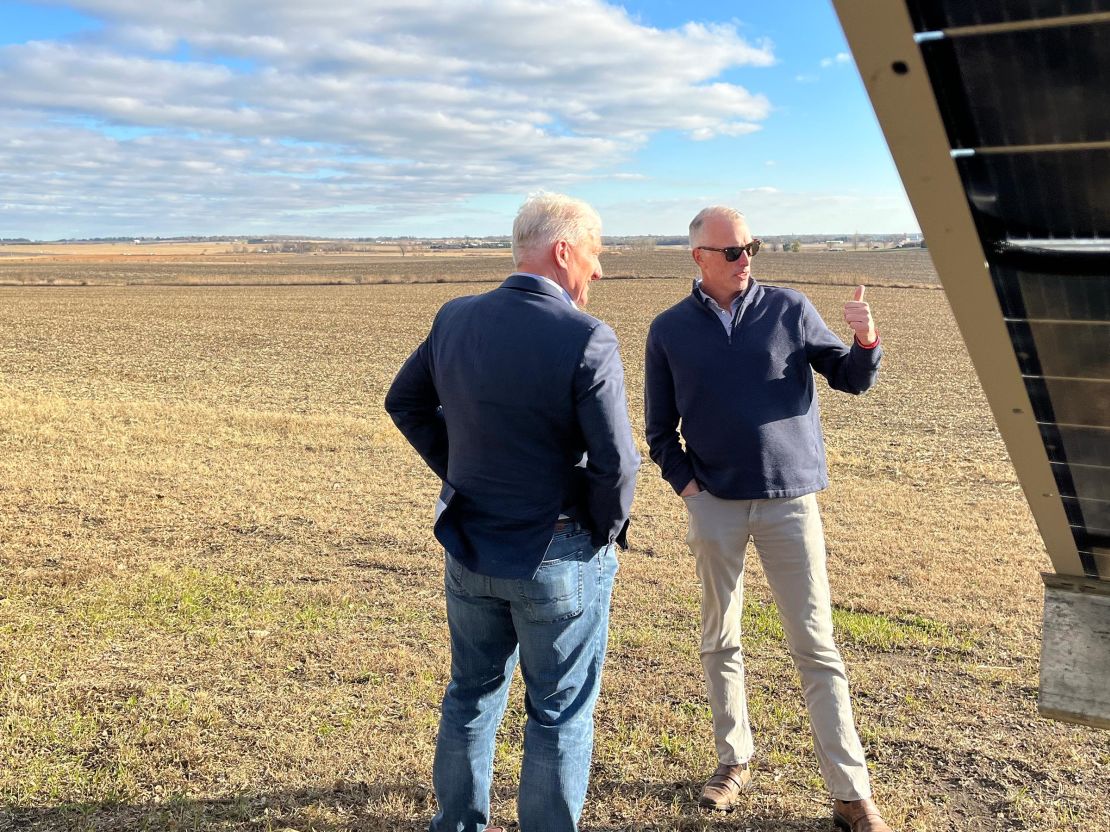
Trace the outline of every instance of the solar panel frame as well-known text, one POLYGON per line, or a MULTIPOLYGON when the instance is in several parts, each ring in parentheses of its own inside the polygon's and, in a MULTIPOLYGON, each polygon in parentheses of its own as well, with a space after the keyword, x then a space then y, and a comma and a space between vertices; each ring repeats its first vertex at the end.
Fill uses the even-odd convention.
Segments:
MULTIPOLYGON (((952 135, 978 140, 978 135, 946 128, 933 86, 936 69, 926 66, 925 52, 943 53, 932 41, 919 42, 907 6, 897 3, 872 3, 865 0, 836 0, 837 10, 953 310, 1057 574, 1100 578, 1103 567, 1098 543, 1081 524, 1086 505, 1074 491, 1074 478, 1058 477, 1041 433, 1042 424, 1096 427, 1101 406, 1096 395, 1094 411, 1087 409, 1095 379, 1043 378, 1032 326, 1024 314, 1046 296, 1072 298, 1104 278, 1098 273, 1086 275, 1097 282, 1073 285, 1075 262, 1084 261, 1093 273, 1101 255, 1066 257, 1051 249, 1054 240, 1096 236, 1103 227, 1110 233, 1108 207, 1086 192, 1062 210, 1053 200, 1068 196, 1062 185, 1038 200, 1037 186, 1050 187, 1061 166, 1070 171, 1093 161, 1070 155, 1034 153, 1002 147, 991 153, 953 154, 953 150, 979 150, 954 146, 952 135), (1013 325, 1026 326, 1030 356, 1020 361, 1009 334, 1013 325), (1032 284, 1040 293, 1025 292, 1032 284), (1073 493, 1062 493, 1062 483, 1073 493)), ((1013 4, 982 5, 978 19, 954 17, 964 4, 915 3, 918 32, 954 24, 986 23, 1017 18, 1013 4), (930 8, 944 18, 920 16, 930 8)), ((1062 10, 1042 3, 1038 9, 1026 9, 1024 19, 1062 10)), ((1098 154, 1098 148, 1073 151, 1098 154)))
MULTIPOLYGON (((1042 574, 1045 590, 1039 710, 1046 717, 1110 729, 1110 421, 1110 343, 1107 311, 1110 282, 1110 142, 1072 141, 1066 144, 1027 144, 1048 135, 1023 129, 975 132, 989 113, 1020 112, 982 103, 982 90, 968 97, 959 45, 937 46, 947 38, 1009 37, 1000 44, 1021 42, 1015 31, 1108 24, 1110 0, 1086 3, 1038 0, 908 0, 908 5, 857 0, 833 0, 959 326, 1057 574, 1042 574), (1067 339, 1067 333, 1081 333, 1079 350, 1067 339), (945 90, 933 93, 938 78, 945 90), (1001 144, 977 145, 984 138, 1001 144)), ((1078 131, 1067 125, 1051 137, 1090 138, 1090 124, 1078 131)), ((1034 36, 1025 40, 1042 44, 1053 39, 1034 36)))

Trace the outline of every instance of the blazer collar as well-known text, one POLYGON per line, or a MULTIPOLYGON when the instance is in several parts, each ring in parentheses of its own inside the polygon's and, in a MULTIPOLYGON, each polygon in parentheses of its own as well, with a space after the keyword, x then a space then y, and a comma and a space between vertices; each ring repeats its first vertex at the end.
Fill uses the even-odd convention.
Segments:
POLYGON ((514 273, 502 283, 500 288, 517 289, 547 295, 564 303, 567 302, 560 289, 543 280, 528 274, 514 273))

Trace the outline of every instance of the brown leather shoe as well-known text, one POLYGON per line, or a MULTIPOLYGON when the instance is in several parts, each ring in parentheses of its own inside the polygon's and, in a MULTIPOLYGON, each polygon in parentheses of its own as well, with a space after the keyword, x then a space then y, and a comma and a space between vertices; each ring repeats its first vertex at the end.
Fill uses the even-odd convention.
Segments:
POLYGON ((861 799, 853 801, 834 800, 833 811, 833 818, 834 826, 843 832, 893 832, 883 819, 872 799, 861 799))
POLYGON ((750 790, 752 786, 752 777, 747 764, 727 765, 721 764, 705 784, 698 803, 702 808, 714 810, 730 810, 736 805, 742 794, 750 790))

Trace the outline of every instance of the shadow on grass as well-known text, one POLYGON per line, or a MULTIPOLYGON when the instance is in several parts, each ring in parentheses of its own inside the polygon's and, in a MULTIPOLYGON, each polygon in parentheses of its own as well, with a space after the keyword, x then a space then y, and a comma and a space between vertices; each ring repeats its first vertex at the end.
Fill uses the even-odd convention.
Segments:
MULTIPOLYGON (((0 807, 0 830, 89 832, 203 832, 219 830, 241 830, 251 832, 424 832, 435 809, 434 798, 427 787, 409 784, 376 784, 352 783, 333 788, 319 788, 207 798, 173 797, 158 803, 107 802, 35 807, 8 804, 0 807)), ((702 812, 695 803, 702 784, 691 782, 600 783, 589 791, 588 804, 633 799, 657 804, 669 817, 654 819, 641 810, 636 817, 583 822, 581 832, 706 832, 743 829, 749 832, 826 832, 831 826, 829 817, 762 817, 741 806, 731 812, 702 812), (676 818, 674 800, 678 799, 678 814, 676 818)), ((497 789, 497 798, 513 800, 511 790, 497 789)), ((514 822, 506 826, 509 832, 520 832, 514 822)))
MULTIPOLYGON (((723 814, 716 818, 683 818, 660 824, 646 824, 642 821, 631 821, 626 825, 593 825, 583 824, 580 828, 582 832, 662 832, 714 832, 718 830, 734 832, 829 832, 833 829, 830 817, 816 817, 787 819, 769 818, 740 814, 738 810, 730 815, 723 814)), ((514 829, 508 832, 519 832, 514 829)))
POLYGON ((243 793, 222 797, 200 798, 174 796, 157 803, 106 802, 36 807, 23 807, 9 804, 0 808, 0 832, 9 830, 87 832, 176 832, 211 830, 231 830, 307 832, 376 832, 380 830, 424 831, 428 820, 413 820, 413 813, 431 818, 435 801, 427 788, 410 784, 376 784, 352 783, 333 788, 309 788, 284 792, 243 793), (382 806, 399 807, 392 812, 382 811, 382 806))
POLYGON ((714 832, 820 832, 829 832, 832 828, 831 815, 817 816, 799 816, 766 815, 753 801, 750 806, 745 798, 735 809, 728 811, 704 811, 697 804, 704 781, 699 780, 618 782, 599 780, 592 785, 587 799, 587 807, 603 804, 600 814, 604 815, 604 806, 628 802, 638 806, 636 815, 616 822, 602 820, 580 825, 582 832, 714 832), (651 805, 657 806, 661 817, 651 817, 651 805))

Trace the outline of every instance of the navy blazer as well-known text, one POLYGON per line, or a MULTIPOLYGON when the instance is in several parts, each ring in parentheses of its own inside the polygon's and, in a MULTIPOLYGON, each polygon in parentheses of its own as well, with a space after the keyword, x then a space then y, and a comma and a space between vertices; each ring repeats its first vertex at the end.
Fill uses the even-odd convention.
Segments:
POLYGON ((552 539, 554 524, 562 512, 589 529, 594 547, 616 542, 623 546, 640 458, 632 438, 627 409, 623 369, 614 332, 607 325, 570 305, 555 286, 533 276, 515 273, 493 292, 451 300, 440 309, 426 339, 403 364, 388 393, 384 404, 397 427, 444 483, 441 496, 447 506, 435 524, 435 535, 448 552, 474 572, 497 577, 533 577, 552 539))

